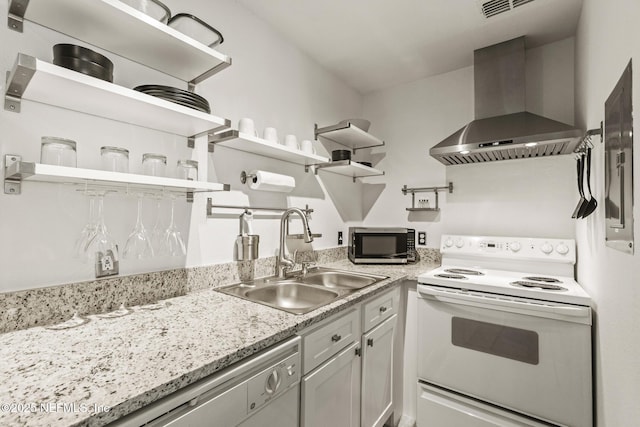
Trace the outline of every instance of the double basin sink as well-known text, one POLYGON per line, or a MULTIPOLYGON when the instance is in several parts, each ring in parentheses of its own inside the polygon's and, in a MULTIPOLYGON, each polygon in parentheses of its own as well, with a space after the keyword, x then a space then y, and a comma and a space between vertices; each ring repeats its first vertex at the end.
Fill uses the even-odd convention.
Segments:
POLYGON ((309 268, 306 273, 298 272, 292 273, 285 278, 269 277, 227 286, 217 289, 221 292, 296 314, 303 314, 335 301, 366 287, 389 278, 385 276, 339 270, 320 267, 309 268))

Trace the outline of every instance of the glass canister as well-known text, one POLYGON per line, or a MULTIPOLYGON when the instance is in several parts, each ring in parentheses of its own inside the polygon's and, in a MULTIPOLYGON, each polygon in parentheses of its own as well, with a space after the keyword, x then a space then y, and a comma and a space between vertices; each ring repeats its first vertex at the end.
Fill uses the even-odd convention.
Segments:
POLYGON ((145 153, 143 155, 142 162, 143 174, 153 176, 157 176, 162 177, 166 176, 166 171, 167 157, 163 155, 154 153, 145 153))
POLYGON ((177 178, 180 179, 191 180, 198 181, 198 162, 193 160, 181 160, 177 162, 177 178))
POLYGON ((126 149, 118 147, 104 146, 101 149, 101 161, 102 169, 107 171, 129 173, 129 151, 126 149))
POLYGON ((41 137, 41 152, 40 163, 60 166, 77 167, 76 142, 68 139, 46 136, 41 137))

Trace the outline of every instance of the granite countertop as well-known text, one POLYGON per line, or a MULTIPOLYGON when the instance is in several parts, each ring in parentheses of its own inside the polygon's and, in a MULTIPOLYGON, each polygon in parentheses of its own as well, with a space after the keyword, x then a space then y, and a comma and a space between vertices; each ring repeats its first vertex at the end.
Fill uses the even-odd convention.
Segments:
POLYGON ((37 327, 0 334, 0 376, 3 380, 0 391, 0 425, 21 426, 94 426, 104 425, 276 343, 329 316, 396 285, 404 278, 414 279, 418 274, 439 266, 429 261, 403 266, 356 266, 345 260, 324 265, 334 268, 382 274, 390 278, 304 315, 296 315, 231 296, 210 289, 167 300, 170 304, 158 310, 143 310, 135 306, 132 313, 123 317, 107 319, 91 315, 88 323, 73 329, 54 330, 37 327))

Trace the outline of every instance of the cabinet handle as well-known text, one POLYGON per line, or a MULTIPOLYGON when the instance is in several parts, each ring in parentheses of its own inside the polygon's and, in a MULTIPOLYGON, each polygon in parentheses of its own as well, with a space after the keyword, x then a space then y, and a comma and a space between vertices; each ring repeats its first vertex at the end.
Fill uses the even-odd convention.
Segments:
POLYGON ((367 345, 371 347, 373 347, 374 344, 374 340, 372 338, 368 338, 370 339, 367 339, 367 345))
POLYGON ((336 342, 340 341, 342 337, 340 335, 336 334, 334 334, 331 338, 332 342, 336 342))
POLYGON ((389 309, 385 306, 381 306, 379 309, 380 313, 383 313, 387 311, 389 309))

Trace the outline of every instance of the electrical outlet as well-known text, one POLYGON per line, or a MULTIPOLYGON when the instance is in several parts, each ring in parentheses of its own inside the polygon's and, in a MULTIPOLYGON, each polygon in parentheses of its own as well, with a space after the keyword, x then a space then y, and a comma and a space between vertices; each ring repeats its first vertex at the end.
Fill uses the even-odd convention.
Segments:
POLYGON ((119 262, 114 255, 113 251, 109 249, 105 251, 105 253, 98 251, 96 253, 95 270, 96 278, 117 275, 119 272, 119 262))
POLYGON ((343 245, 343 233, 344 232, 340 231, 338 233, 338 244, 339 246, 343 245))
POLYGON ((419 231, 418 234, 418 245, 425 246, 427 243, 426 236, 426 232, 424 231, 419 231))

